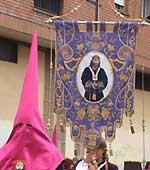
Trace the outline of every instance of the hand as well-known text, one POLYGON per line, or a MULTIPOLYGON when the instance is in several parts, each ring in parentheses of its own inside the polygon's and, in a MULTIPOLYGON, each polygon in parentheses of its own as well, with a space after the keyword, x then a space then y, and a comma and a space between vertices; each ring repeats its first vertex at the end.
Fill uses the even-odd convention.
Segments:
POLYGON ((89 170, 96 170, 94 166, 90 163, 89 162, 88 169, 89 170))
POLYGON ((87 88, 90 88, 92 86, 92 82, 91 81, 87 81, 85 84, 86 89, 87 88))
POLYGON ((97 89, 98 87, 98 83, 94 81, 92 84, 93 89, 97 89))
POLYGON ((98 88, 103 89, 104 87, 104 83, 101 81, 99 81, 98 84, 98 88))

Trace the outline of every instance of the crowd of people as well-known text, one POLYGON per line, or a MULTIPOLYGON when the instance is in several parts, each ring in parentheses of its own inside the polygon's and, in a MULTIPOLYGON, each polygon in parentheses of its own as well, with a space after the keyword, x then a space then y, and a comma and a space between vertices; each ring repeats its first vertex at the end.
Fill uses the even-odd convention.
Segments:
MULTIPOLYGON (((68 158, 65 158, 62 164, 63 164, 63 170, 118 170, 118 166, 114 164, 111 163, 108 159, 107 150, 107 146, 105 141, 103 139, 95 150, 90 150, 92 149, 87 148, 86 155, 85 159, 76 160, 68 158)), ((147 162, 146 163, 144 167, 144 170, 150 170, 150 161, 149 161, 147 162)), ((142 170, 142 167, 141 168, 142 170)))
POLYGON ((85 159, 81 159, 77 161, 76 162, 69 158, 65 158, 63 162, 64 168, 64 170, 118 170, 118 169, 117 165, 113 164, 108 160, 107 149, 107 145, 105 141, 103 140, 101 140, 101 141, 98 146, 97 146, 95 150, 87 148, 86 150, 86 154, 85 159))

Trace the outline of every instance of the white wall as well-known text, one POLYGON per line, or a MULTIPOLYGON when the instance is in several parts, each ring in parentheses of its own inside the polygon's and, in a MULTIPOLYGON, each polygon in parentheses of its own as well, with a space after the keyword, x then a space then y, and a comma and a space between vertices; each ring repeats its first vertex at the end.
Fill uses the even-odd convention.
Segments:
POLYGON ((74 156, 74 143, 71 139, 70 132, 70 127, 67 127, 66 130, 66 144, 65 157, 71 158, 71 160, 74 156))
POLYGON ((143 100, 144 102, 144 107, 145 127, 145 157, 146 161, 150 160, 150 113, 149 111, 150 107, 150 102, 149 104, 150 98, 150 92, 144 92, 142 95, 142 92, 138 90, 136 90, 135 93, 135 112, 133 116, 133 123, 135 130, 135 134, 131 134, 130 129, 128 118, 124 117, 123 126, 119 129, 117 131, 116 138, 112 145, 114 153, 114 155, 112 158, 110 157, 111 160, 116 163, 120 166, 120 170, 123 170, 123 165, 124 161, 140 161, 142 162, 144 157, 143 154, 143 130, 142 126, 143 112, 143 100), (144 98, 143 96, 144 93, 144 98))

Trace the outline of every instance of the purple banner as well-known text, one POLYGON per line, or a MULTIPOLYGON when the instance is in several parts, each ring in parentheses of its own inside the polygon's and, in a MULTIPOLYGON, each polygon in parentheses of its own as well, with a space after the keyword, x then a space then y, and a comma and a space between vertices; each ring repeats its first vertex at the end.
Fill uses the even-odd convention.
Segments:
POLYGON ((93 26, 91 22, 87 22, 87 32, 80 31, 78 22, 72 22, 56 21, 56 51, 57 49, 56 64, 55 101, 55 106, 57 110, 65 109, 66 122, 67 121, 71 122, 71 130, 73 138, 77 138, 80 136, 81 128, 83 128, 85 132, 85 142, 87 146, 92 148, 97 145, 101 138, 101 134, 104 130, 105 132, 106 139, 113 140, 115 136, 116 127, 121 126, 124 112, 131 117, 133 110, 133 99, 134 77, 134 53, 136 42, 136 38, 137 24, 135 23, 120 22, 114 24, 114 28, 112 32, 107 32, 106 23, 102 21, 99 25, 99 31, 95 32, 91 30, 93 26))

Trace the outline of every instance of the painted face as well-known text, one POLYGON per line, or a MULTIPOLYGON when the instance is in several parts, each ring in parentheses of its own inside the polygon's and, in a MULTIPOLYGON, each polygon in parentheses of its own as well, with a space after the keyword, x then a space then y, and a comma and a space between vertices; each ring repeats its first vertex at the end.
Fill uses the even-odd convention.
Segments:
POLYGON ((93 60, 93 64, 92 68, 93 70, 97 70, 100 64, 100 58, 97 56, 95 56, 91 59, 93 60))

